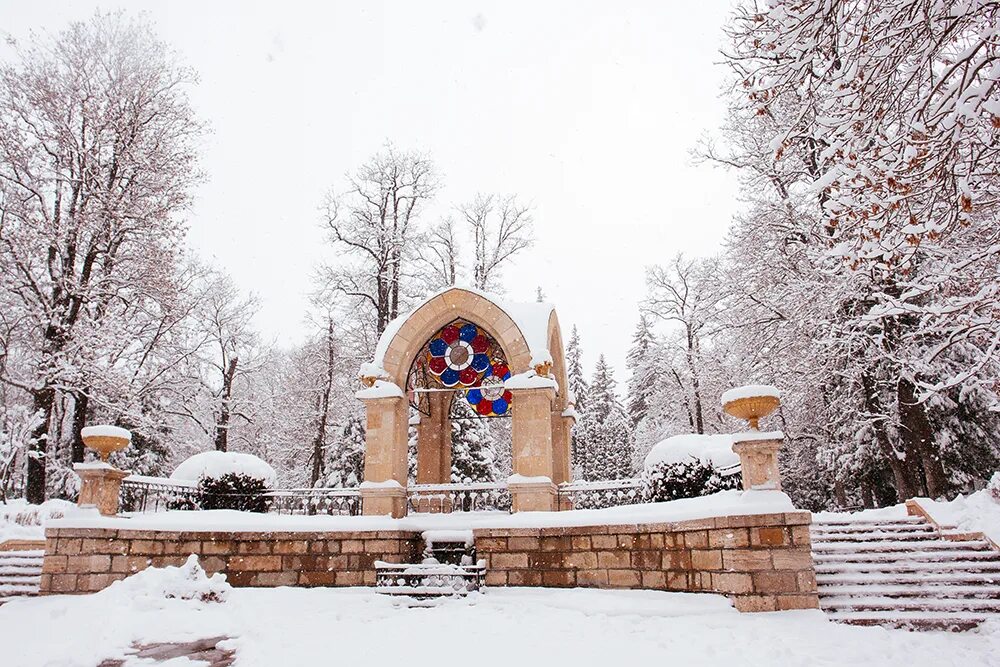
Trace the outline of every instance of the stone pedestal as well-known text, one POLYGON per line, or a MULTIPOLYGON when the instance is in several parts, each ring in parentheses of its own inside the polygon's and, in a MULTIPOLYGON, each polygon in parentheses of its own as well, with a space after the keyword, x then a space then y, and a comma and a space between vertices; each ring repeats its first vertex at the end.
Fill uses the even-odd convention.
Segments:
POLYGON ((132 474, 128 471, 120 470, 106 463, 79 463, 74 465, 74 470, 81 479, 82 483, 78 501, 79 507, 96 507, 101 515, 112 516, 117 514, 120 506, 120 492, 122 479, 132 474))
POLYGON ((399 485, 392 488, 384 487, 362 488, 362 514, 404 516, 406 512, 405 489, 407 482, 407 453, 408 407, 406 399, 401 395, 362 399, 366 408, 366 440, 364 470, 364 481, 378 484, 388 481, 395 481, 399 485))
POLYGON ((362 484, 360 491, 362 503, 362 514, 367 515, 388 515, 394 518, 400 518, 406 515, 406 488, 401 486, 366 486, 362 484))
POLYGON ((782 445, 782 440, 778 438, 764 438, 750 434, 735 434, 733 438, 734 442, 732 449, 740 457, 743 483, 744 490, 781 490, 780 476, 777 464, 777 454, 782 445))
POLYGON ((509 485, 512 496, 512 511, 550 511, 556 509, 556 487, 553 481, 554 477, 553 437, 552 430, 552 404, 555 397, 555 388, 543 386, 513 389, 512 444, 512 454, 515 477, 509 485))
POLYGON ((536 481, 512 481, 507 484, 512 498, 512 512, 531 511, 555 511, 557 507, 557 486, 549 479, 540 479, 536 481))

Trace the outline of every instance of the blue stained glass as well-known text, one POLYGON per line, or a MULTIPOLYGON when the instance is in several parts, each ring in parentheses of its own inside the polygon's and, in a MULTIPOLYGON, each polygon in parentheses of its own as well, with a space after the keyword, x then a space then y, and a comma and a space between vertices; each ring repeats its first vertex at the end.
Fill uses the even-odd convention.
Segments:
POLYGON ((460 328, 460 340, 467 342, 471 342, 478 334, 478 330, 476 326, 472 324, 466 324, 460 328))
POLYGON ((473 389, 468 391, 466 395, 467 399, 470 404, 475 405, 479 403, 483 397, 481 391, 478 389, 473 389))
POLYGON ((443 357, 447 351, 448 347, 447 343, 442 338, 434 338, 429 345, 429 350, 432 356, 437 357, 443 357))
POLYGON ((453 369, 449 368, 441 374, 440 378, 442 382, 446 387, 450 387, 455 385, 459 380, 459 372, 453 369))
POLYGON ((508 403, 502 397, 493 401, 492 406, 492 410, 494 414, 500 415, 505 414, 508 408, 508 403))
POLYGON ((508 370, 505 374, 503 378, 504 381, 510 379, 511 375, 510 371, 508 370))
POLYGON ((488 356, 485 354, 476 354, 472 360, 471 367, 478 372, 482 372, 490 368, 490 362, 488 356))

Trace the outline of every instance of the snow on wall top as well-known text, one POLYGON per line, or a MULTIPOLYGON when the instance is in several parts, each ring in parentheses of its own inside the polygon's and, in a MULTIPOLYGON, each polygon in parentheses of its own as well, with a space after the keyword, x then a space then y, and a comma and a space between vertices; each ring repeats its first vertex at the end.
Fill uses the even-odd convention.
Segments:
POLYGON ((276 482, 277 476, 275 470, 267 463, 261 459, 251 454, 235 452, 208 451, 191 456, 180 464, 169 477, 172 479, 196 481, 204 477, 217 478, 230 473, 242 474, 252 478, 262 480, 266 485, 271 486, 276 482))
POLYGON ((732 451, 733 437, 727 434, 714 435, 692 434, 681 434, 665 439, 654 446, 646 457, 644 467, 648 469, 659 464, 689 463, 696 460, 716 468, 726 468, 740 463, 739 456, 732 451))
POLYGON ((553 304, 534 302, 521 303, 506 301, 497 296, 466 286, 452 286, 433 293, 421 301, 411 310, 390 321, 387 325, 376 346, 371 364, 362 364, 361 371, 362 375, 384 376, 384 358, 393 339, 414 312, 436 297, 449 291, 459 289, 480 296, 505 312, 518 327, 531 354, 531 364, 552 363, 552 356, 548 346, 548 321, 554 309, 553 304))

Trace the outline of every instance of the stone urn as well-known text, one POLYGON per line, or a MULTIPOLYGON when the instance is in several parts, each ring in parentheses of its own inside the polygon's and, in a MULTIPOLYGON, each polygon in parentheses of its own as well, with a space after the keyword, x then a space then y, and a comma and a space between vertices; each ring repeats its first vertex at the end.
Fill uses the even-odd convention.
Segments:
POLYGON ((734 390, 723 395, 722 400, 724 411, 731 416, 748 421, 751 429, 759 431, 759 420, 774 413, 780 405, 780 399, 776 391, 770 392, 771 388, 762 388, 760 395, 752 395, 752 388, 740 388, 745 391, 734 390))
POLYGON ((85 445, 96 452, 97 452, 102 462, 107 462, 111 453, 127 448, 131 441, 131 433, 126 429, 114 426, 100 425, 96 426, 84 427, 81 431, 81 436, 85 445))
POLYGON ((783 434, 779 432, 762 433, 759 429, 759 420, 774 413, 780 405, 780 395, 776 388, 769 386, 749 386, 733 389, 723 394, 721 401, 724 411, 729 415, 748 421, 751 431, 733 434, 732 450, 740 457, 744 489, 748 491, 753 490, 781 490, 777 458, 778 452, 782 446, 783 434))

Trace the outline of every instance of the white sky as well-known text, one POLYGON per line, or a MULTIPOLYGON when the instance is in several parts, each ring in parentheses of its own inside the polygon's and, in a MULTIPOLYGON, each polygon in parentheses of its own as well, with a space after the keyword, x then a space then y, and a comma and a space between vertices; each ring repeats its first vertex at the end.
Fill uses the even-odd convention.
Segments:
POLYGON ((429 221, 478 192, 515 193, 534 204, 537 245, 506 271, 509 298, 532 301, 538 284, 557 308, 567 341, 573 323, 579 327, 588 369, 602 350, 624 379, 624 358, 644 292, 644 268, 682 251, 695 256, 716 250, 737 207, 735 179, 718 168, 692 165, 689 153, 699 136, 718 127, 725 111, 719 93, 725 71, 718 65, 721 30, 732 2, 521 2, 265 3, 205 1, 120 2, 0 0, 0 36, 26 37, 30 28, 57 31, 69 20, 87 18, 96 8, 146 10, 160 33, 201 76, 192 102, 214 129, 205 146, 203 165, 211 179, 200 189, 190 222, 190 242, 199 254, 222 265, 244 289, 258 293, 264 305, 257 325, 282 345, 300 341, 311 268, 326 254, 318 209, 324 193, 391 139, 399 148, 427 150, 438 166, 444 185, 429 221))

